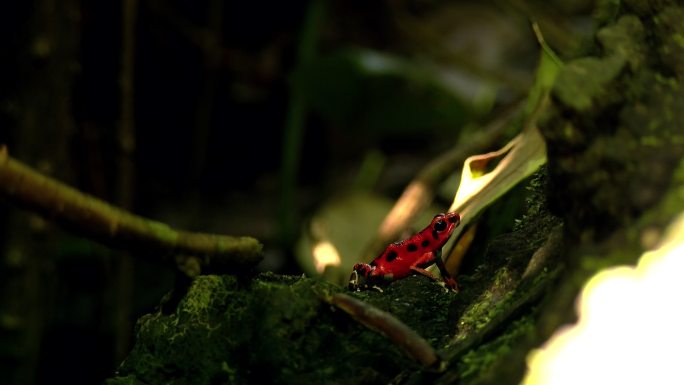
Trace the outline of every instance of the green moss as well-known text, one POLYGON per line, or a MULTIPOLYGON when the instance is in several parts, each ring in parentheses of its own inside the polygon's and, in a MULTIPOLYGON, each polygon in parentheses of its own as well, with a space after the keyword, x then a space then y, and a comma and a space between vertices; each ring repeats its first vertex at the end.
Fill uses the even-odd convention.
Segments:
POLYGON ((655 38, 660 44, 658 52, 662 59, 664 66, 673 72, 680 74, 684 73, 684 25, 680 22, 684 16, 684 9, 680 6, 671 6, 665 8, 654 17, 656 21, 655 28, 655 38))
MULTIPOLYGON (((251 282, 241 283, 235 276, 198 276, 172 314, 151 313, 138 320, 136 345, 110 384, 136 383, 155 384, 180 383, 185 384, 318 383, 342 383, 387 382, 404 367, 419 367, 385 338, 361 325, 341 311, 335 311, 319 298, 342 289, 327 282, 308 278, 261 274, 251 282)), ((391 284, 383 293, 371 291, 356 295, 394 314, 431 342, 439 346, 448 334, 448 305, 456 297, 425 277, 414 276, 391 284)))
POLYGON ((137 380, 135 376, 126 376, 124 377, 117 377, 112 379, 108 379, 105 381, 105 385, 143 385, 143 383, 138 380, 137 380))
POLYGON ((623 15, 612 24, 607 25, 596 34, 603 50, 600 55, 577 59, 568 63, 554 86, 555 105, 540 128, 547 141, 549 160, 548 165, 552 188, 551 194, 552 210, 562 215, 571 234, 577 238, 594 239, 605 237, 618 227, 628 224, 650 207, 658 202, 669 183, 672 168, 682 156, 684 149, 684 91, 673 72, 683 74, 684 54, 663 55, 661 49, 674 52, 677 34, 684 31, 680 17, 684 15, 681 7, 669 7, 657 13, 655 30, 645 30, 644 25, 650 23, 629 15, 623 15))
POLYGON ((458 364, 458 369, 461 373, 461 380, 460 384, 473 384, 488 383, 495 372, 491 369, 497 365, 501 364, 503 359, 512 352, 514 348, 520 341, 524 337, 533 332, 535 327, 534 320, 531 316, 524 316, 509 325, 504 332, 490 342, 481 345, 463 356, 458 364))
POLYGON ((615 57, 625 61, 629 64, 631 70, 634 71, 641 67, 646 58, 646 48, 644 44, 644 27, 639 18, 633 15, 624 15, 618 19, 616 23, 607 26, 598 31, 596 37, 605 51, 604 56, 608 58, 615 57))
POLYGON ((627 64, 632 71, 639 69, 645 60, 645 54, 646 50, 643 43, 644 29, 638 18, 628 15, 620 18, 617 22, 602 29, 596 35, 606 53, 601 57, 587 57, 574 60, 566 64, 557 77, 553 90, 554 96, 565 105, 579 112, 585 111, 610 104, 620 97, 615 94, 615 82, 627 64))
POLYGON ((592 107, 597 100, 608 98, 609 86, 622 69, 625 63, 624 59, 617 57, 613 57, 603 60, 592 57, 579 59, 569 63, 562 69, 557 78, 553 91, 554 95, 565 104, 573 108, 578 111, 583 111, 592 107))
MULTIPOLYGON (((487 252, 472 277, 468 277, 463 285, 459 300, 452 305, 452 318, 458 319, 457 328, 450 346, 455 346, 473 336, 481 333, 493 323, 502 322, 502 316, 506 317, 511 308, 517 306, 522 298, 538 288, 549 284, 553 277, 547 273, 545 267, 553 264, 551 258, 537 262, 537 273, 526 279, 522 279, 523 273, 528 267, 531 257, 561 225, 560 219, 548 213, 545 195, 548 181, 546 169, 542 168, 531 177, 527 185, 526 211, 515 224, 513 232, 501 235, 490 241, 487 246, 487 252)), ((549 255, 556 255, 559 251, 549 250, 549 255)))
POLYGON ((518 282, 519 277, 512 273, 510 269, 504 266, 495 273, 493 281, 490 286, 481 293, 462 314, 458 323, 458 331, 455 336, 455 340, 462 340, 467 336, 485 327, 500 310, 500 307, 504 305, 511 297, 514 289, 518 282))

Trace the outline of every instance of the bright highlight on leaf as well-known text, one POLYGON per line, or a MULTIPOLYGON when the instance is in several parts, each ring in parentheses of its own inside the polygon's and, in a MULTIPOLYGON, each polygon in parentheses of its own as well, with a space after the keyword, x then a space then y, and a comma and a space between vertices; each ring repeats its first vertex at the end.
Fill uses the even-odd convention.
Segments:
POLYGON ((529 370, 523 385, 600 384, 684 384, 684 373, 681 360, 684 354, 684 309, 681 305, 684 282, 681 278, 684 267, 684 213, 671 227, 668 235, 659 248, 643 255, 637 267, 618 267, 606 270, 598 274, 587 283, 578 301, 579 320, 577 324, 559 331, 540 349, 530 354, 528 361, 529 370))
POLYGON ((501 149, 497 151, 469 157, 464 163, 462 172, 460 185, 455 197, 453 205, 457 207, 462 205, 474 196, 479 191, 493 179, 494 173, 486 173, 486 168, 489 163, 505 156, 516 143, 520 140, 520 135, 508 143, 501 149))
POLYGON ((315 244, 312 251, 316 271, 320 274, 322 274, 326 267, 330 265, 333 266, 339 266, 341 262, 340 256, 337 250, 333 244, 327 241, 323 241, 315 244))

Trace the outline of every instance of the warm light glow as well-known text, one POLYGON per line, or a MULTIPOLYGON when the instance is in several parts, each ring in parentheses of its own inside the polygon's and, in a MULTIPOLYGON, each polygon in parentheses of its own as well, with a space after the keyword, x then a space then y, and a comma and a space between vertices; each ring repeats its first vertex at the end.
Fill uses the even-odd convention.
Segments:
POLYGON ((528 356, 528 373, 522 384, 526 385, 595 384, 684 384, 684 369, 681 364, 684 354, 684 217, 680 215, 679 219, 671 226, 667 236, 656 250, 644 254, 637 267, 618 267, 606 270, 593 277, 584 288, 578 302, 579 320, 577 324, 558 331, 545 345, 528 356))
POLYGON ((395 206, 394 206, 381 225, 378 232, 378 238, 385 239, 391 238, 402 229, 400 227, 407 222, 409 218, 419 210, 419 205, 429 199, 430 194, 427 187, 423 181, 412 182, 406 189, 395 206))
POLYGON ((506 156, 515 145, 520 142, 520 135, 509 142, 502 148, 497 151, 469 157, 464 163, 459 187, 454 199, 450 211, 462 205, 476 195, 495 178, 503 167, 502 162, 492 171, 487 173, 484 170, 489 162, 502 157, 506 156))
POLYGON ((340 255, 334 245, 327 241, 323 241, 315 244, 312 251, 314 258, 314 262, 316 270, 319 274, 323 273, 325 267, 329 265, 336 266, 340 265, 341 261, 340 255))

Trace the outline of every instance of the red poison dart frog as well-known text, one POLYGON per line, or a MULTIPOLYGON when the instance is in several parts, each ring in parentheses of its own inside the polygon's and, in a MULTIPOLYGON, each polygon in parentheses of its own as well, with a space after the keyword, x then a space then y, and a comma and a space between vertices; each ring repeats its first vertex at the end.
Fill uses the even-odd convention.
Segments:
POLYGON ((460 223, 460 215, 456 213, 437 214, 426 228, 405 240, 388 245, 384 251, 369 264, 363 263, 358 263, 354 265, 350 278, 349 285, 349 290, 356 290, 365 289, 406 277, 414 273, 422 274, 436 281, 436 279, 426 268, 433 264, 437 265, 447 287, 454 291, 458 291, 456 281, 448 272, 441 258, 442 248, 449 238, 454 230, 460 223))

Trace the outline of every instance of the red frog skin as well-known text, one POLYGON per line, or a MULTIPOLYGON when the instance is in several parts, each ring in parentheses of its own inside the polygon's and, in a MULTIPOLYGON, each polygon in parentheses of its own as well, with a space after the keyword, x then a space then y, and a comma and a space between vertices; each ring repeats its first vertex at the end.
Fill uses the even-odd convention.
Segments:
POLYGON ((385 250, 369 264, 363 263, 358 263, 354 265, 348 286, 350 290, 357 290, 366 289, 388 283, 392 281, 404 278, 415 273, 424 275, 432 279, 437 280, 426 268, 433 264, 437 265, 447 287, 454 291, 458 291, 456 280, 450 276, 441 258, 442 248, 449 238, 454 230, 460 223, 460 215, 456 213, 441 213, 436 215, 428 226, 416 234, 405 240, 393 243, 387 246, 385 250))

